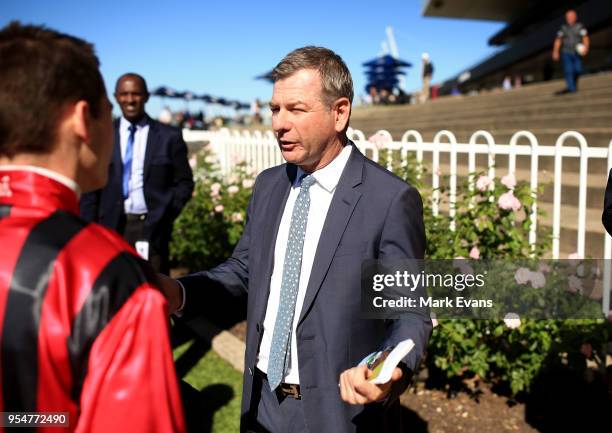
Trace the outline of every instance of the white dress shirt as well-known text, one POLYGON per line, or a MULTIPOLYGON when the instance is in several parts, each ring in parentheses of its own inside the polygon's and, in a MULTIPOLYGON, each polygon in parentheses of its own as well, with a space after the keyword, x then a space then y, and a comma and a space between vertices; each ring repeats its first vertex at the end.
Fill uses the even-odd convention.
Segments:
MULTIPOLYGON (((319 240, 331 201, 342 173, 348 161, 352 149, 351 145, 346 145, 335 159, 325 167, 312 173, 316 181, 309 189, 310 197, 310 202, 301 266, 300 278, 292 328, 289 366, 283 381, 287 383, 299 384, 299 376, 297 350, 296 328, 303 304, 319 240)), ((274 265, 270 283, 270 292, 263 327, 263 334, 259 351, 257 366, 262 372, 267 373, 270 350, 279 303, 285 254, 289 235, 291 218, 295 202, 300 191, 300 179, 304 172, 298 167, 296 180, 292 186, 285 206, 277 235, 274 253, 274 265)))
MULTIPOLYGON (((144 196, 144 161, 149 130, 149 126, 144 119, 137 123, 134 139, 131 175, 129 182, 129 194, 124 203, 124 209, 126 214, 143 214, 147 213, 147 208, 144 196)), ((131 123, 122 116, 120 120, 119 132, 120 138, 121 156, 123 162, 126 151, 128 138, 130 134, 129 129, 131 123)))

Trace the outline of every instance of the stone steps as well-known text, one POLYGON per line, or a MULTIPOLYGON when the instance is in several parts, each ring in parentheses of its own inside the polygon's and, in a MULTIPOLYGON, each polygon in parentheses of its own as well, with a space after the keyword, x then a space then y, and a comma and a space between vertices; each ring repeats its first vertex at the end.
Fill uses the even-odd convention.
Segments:
POLYGON ((548 92, 532 92, 533 86, 529 86, 519 90, 504 92, 497 92, 472 96, 461 96, 457 97, 449 96, 442 97, 422 105, 401 105, 397 106, 391 105, 359 107, 355 107, 353 114, 357 116, 366 115, 374 115, 387 112, 424 114, 433 112, 440 113, 449 112, 459 109, 463 110, 489 107, 498 109, 519 105, 524 108, 536 107, 540 105, 545 104, 555 107, 562 107, 576 105, 580 101, 589 104, 593 101, 600 101, 612 94, 612 80, 588 88, 582 88, 577 93, 560 96, 554 95, 555 91, 561 89, 564 85, 558 84, 548 92), (528 90, 527 94, 523 93, 528 90))
POLYGON ((435 101, 429 102, 425 105, 383 106, 367 107, 355 107, 352 113, 352 120, 365 118, 376 119, 392 116, 428 117, 433 114, 437 116, 454 115, 462 116, 472 113, 483 113, 487 115, 508 113, 513 111, 537 113, 543 111, 576 111, 583 112, 582 108, 594 107, 595 109, 604 108, 610 103, 609 98, 612 93, 612 84, 610 88, 594 89, 576 94, 559 97, 553 96, 539 96, 521 99, 514 101, 504 98, 483 102, 475 101, 476 97, 456 97, 452 103, 440 104, 435 101))
MULTIPOLYGON (((483 109, 462 111, 450 111, 447 113, 438 113, 437 117, 433 120, 438 123, 447 122, 455 122, 459 120, 469 121, 486 119, 493 116, 505 118, 531 118, 535 116, 545 119, 572 118, 580 117, 601 116, 609 115, 608 119, 612 119, 612 94, 610 97, 600 101, 595 101, 588 106, 584 106, 582 103, 571 106, 567 106, 561 113, 556 113, 549 105, 541 104, 537 106, 525 108, 512 106, 510 107, 488 107, 483 109)), ((383 113, 375 113, 364 119, 358 120, 362 123, 377 122, 388 120, 396 121, 400 120, 404 123, 408 123, 419 124, 432 121, 431 116, 422 113, 418 114, 407 113, 401 118, 391 118, 383 113)), ((351 123, 356 123, 355 119, 359 116, 354 116, 351 123)))
MULTIPOLYGON (((484 129, 492 134, 497 144, 508 144, 512 136, 517 132, 527 128, 491 129, 484 128, 462 129, 456 129, 450 130, 455 136, 458 143, 468 143, 471 136, 479 129, 484 129)), ((594 147, 608 147, 612 137, 612 124, 611 127, 583 127, 574 129, 585 137, 589 146, 594 147)), ((567 128, 533 128, 527 129, 535 135, 538 140, 538 144, 542 146, 554 146, 559 136, 564 132, 568 130, 567 128)), ((400 140, 402 136, 409 129, 405 124, 397 125, 387 123, 387 128, 379 128, 380 124, 377 125, 373 124, 366 128, 353 127, 360 130, 365 134, 366 138, 373 134, 380 129, 385 129, 390 132, 394 140, 400 140)), ((433 141, 435 134, 445 128, 437 127, 417 130, 421 133, 423 140, 429 142, 433 141)), ((578 146, 577 142, 568 139, 565 144, 578 146)), ((530 144, 526 139, 521 139, 517 144, 530 144)), ((484 139, 479 141, 479 143, 485 143, 484 139)))
MULTIPOLYGON (((475 130, 482 129, 488 130, 521 129, 529 130, 540 128, 561 129, 565 131, 570 130, 580 130, 584 125, 584 119, 573 113, 565 113, 561 114, 556 114, 537 116, 515 116, 509 119, 505 118, 484 119, 476 117, 448 119, 437 119, 433 121, 429 119, 422 120, 407 119, 397 126, 394 122, 389 122, 389 127, 394 127, 401 126, 406 129, 427 130, 439 130, 446 129, 452 131, 463 129, 471 129, 475 130)), ((612 125, 612 111, 604 113, 595 113, 591 112, 583 115, 589 119, 589 127, 594 128, 605 128, 612 125)))
POLYGON ((351 127, 368 132, 380 129, 395 130, 417 129, 423 131, 446 129, 451 131, 478 129, 514 130, 529 129, 559 129, 608 128, 612 127, 612 73, 584 77, 581 90, 575 94, 554 97, 554 90, 564 87, 562 81, 533 85, 506 92, 502 91, 467 97, 443 97, 423 105, 356 107, 352 112, 351 127))
MULTIPOLYGON (((561 206, 561 216, 562 214, 560 237, 560 258, 565 258, 571 253, 576 252, 577 248, 578 210, 576 206, 569 206, 565 204, 561 206)), ((586 216, 585 251, 587 257, 598 258, 603 258, 604 235, 605 233, 601 221, 601 210, 593 209, 587 209, 586 216)), ((552 203, 544 203, 540 202, 539 209, 544 212, 544 216, 538 217, 538 225, 552 230, 553 208, 552 203)), ((440 213, 448 214, 448 203, 440 203, 440 213)))
MULTIPOLYGON (((559 80, 531 85, 505 92, 495 91, 474 96, 454 97, 443 97, 422 105, 358 107, 352 113, 351 126, 362 131, 367 137, 381 129, 389 131, 395 140, 400 140, 405 130, 414 129, 421 133, 425 141, 433 141, 434 135, 441 130, 448 130, 454 133, 459 143, 467 143, 472 134, 478 130, 488 130, 499 144, 508 143, 513 134, 520 130, 528 130, 537 137, 539 145, 553 146, 564 131, 573 130, 583 133, 590 147, 608 147, 612 138, 612 72, 582 77, 579 93, 555 97, 554 92, 564 88, 564 82, 559 80)), ((606 159, 591 159, 588 163, 587 187, 586 250, 588 256, 601 257, 603 253, 604 230, 600 220, 608 174, 606 159)), ((576 242, 578 225, 579 175, 579 158, 563 158, 561 224, 561 243, 562 257, 576 250, 576 242)), ((539 206, 547 215, 539 219, 539 225, 552 228, 554 157, 539 157, 538 183, 543 189, 539 198, 539 206)), ((516 162, 516 175, 519 180, 530 181, 530 157, 518 156, 516 162)), ((458 154, 458 183, 465 181, 468 173, 467 154, 458 154)), ((507 173, 508 156, 496 154, 496 175, 498 179, 507 173)), ((450 154, 440 153, 440 171, 443 176, 450 172, 450 154)), ((487 155, 476 155, 477 172, 487 172, 487 155)), ((425 166, 431 170, 431 152, 424 152, 425 166)), ((431 173, 423 178, 425 185, 431 185, 431 173)), ((567 140, 565 146, 579 146, 574 140, 567 140)), ((441 178, 441 185, 448 185, 448 179, 441 178)), ((521 139, 518 144, 530 144, 527 140, 521 139)))
MULTIPOLYGON (((603 199, 608 177, 604 175, 587 174, 587 208, 601 209, 603 205, 603 199)), ((572 206, 578 206, 579 196, 579 173, 568 172, 563 174, 562 183, 562 195, 564 204, 572 206)), ((553 203, 554 185, 554 173, 547 170, 540 170, 538 173, 538 183, 543 189, 538 198, 540 202, 553 203)), ((457 173, 458 177, 457 184, 462 185, 467 182, 469 173, 467 165, 457 165, 457 173)), ((516 180, 521 181, 530 182, 530 171, 524 168, 520 168, 515 171, 516 180)), ((440 171, 442 176, 447 176, 450 172, 450 164, 446 163, 440 163, 440 171)), ((499 181, 503 176, 507 174, 507 167, 502 167, 496 170, 496 179, 499 181)), ((422 179, 425 185, 431 185, 431 173, 426 173, 422 179)), ((441 186, 449 186, 448 178, 442 177, 440 181, 441 186)), ((487 170, 483 166, 477 172, 486 174, 487 170)))

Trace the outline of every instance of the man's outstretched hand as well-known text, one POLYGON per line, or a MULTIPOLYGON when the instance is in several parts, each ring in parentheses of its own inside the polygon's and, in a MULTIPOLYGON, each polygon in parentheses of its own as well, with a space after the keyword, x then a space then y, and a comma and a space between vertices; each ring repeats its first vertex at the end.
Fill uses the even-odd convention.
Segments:
POLYGON ((402 378, 403 373, 401 369, 396 367, 392 374, 391 380, 387 383, 378 385, 370 383, 368 379, 372 376, 373 372, 368 369, 366 365, 362 365, 347 370, 341 373, 339 385, 340 389, 341 397, 346 403, 360 405, 384 400, 389 394, 392 384, 402 378))
POLYGON ((166 297, 168 302, 170 315, 174 313, 179 309, 183 302, 183 296, 182 289, 177 281, 167 276, 162 274, 158 274, 159 281, 160 287, 162 291, 166 297))

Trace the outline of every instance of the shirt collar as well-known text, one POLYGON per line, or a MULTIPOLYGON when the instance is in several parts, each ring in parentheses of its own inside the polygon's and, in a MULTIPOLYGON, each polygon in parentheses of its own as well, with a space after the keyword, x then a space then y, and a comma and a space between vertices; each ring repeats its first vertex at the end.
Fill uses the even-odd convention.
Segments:
MULTIPOLYGON (((129 127, 133 124, 129 121, 123 116, 121 116, 120 121, 120 129, 125 131, 129 131, 129 127)), ((137 126, 137 130, 143 127, 147 124, 147 115, 145 114, 141 120, 135 124, 137 126)))
MULTIPOLYGON (((341 176, 350 156, 352 149, 351 145, 347 144, 337 156, 326 166, 312 173, 313 176, 318 184, 329 193, 333 192, 339 182, 341 176)), ((299 183, 302 176, 307 174, 298 166, 297 171, 296 182, 293 186, 299 186, 299 183)))
POLYGON ((67 187, 78 195, 79 197, 80 193, 80 189, 77 183, 73 180, 63 175, 51 170, 37 166, 27 165, 0 165, 0 171, 11 171, 20 170, 32 172, 36 173, 54 180, 62 184, 67 187))

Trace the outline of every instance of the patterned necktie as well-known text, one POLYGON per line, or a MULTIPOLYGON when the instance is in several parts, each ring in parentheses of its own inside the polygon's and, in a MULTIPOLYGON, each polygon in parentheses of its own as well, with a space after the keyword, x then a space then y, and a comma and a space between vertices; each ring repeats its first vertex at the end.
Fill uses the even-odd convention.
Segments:
POLYGON ((126 199, 129 195, 129 182, 131 175, 133 156, 134 139, 135 137, 136 125, 130 124, 129 129, 129 134, 126 146, 124 159, 123 160, 123 184, 122 182, 123 190, 123 198, 126 199))
POLYGON ((303 249, 310 201, 309 188, 315 183, 315 179, 312 175, 308 175, 301 180, 301 188, 293 208, 289 232, 289 236, 284 261, 279 304, 273 334, 270 351, 267 375, 270 389, 274 391, 283 380, 287 367, 290 349, 291 334, 299 285, 303 249))

